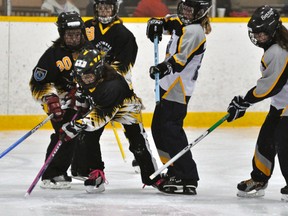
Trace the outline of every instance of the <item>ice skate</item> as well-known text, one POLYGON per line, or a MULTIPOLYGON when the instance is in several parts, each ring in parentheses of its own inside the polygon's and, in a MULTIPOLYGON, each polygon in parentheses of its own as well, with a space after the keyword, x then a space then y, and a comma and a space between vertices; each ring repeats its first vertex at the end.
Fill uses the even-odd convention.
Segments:
POLYGON ((196 191, 197 185, 197 181, 191 180, 187 180, 177 179, 176 177, 172 177, 167 181, 162 184, 160 191, 165 192, 163 193, 175 194, 194 195, 198 194, 197 193, 196 191))
POLYGON ((81 181, 84 181, 88 179, 88 177, 86 176, 77 175, 73 176, 75 175, 70 176, 74 179, 81 181))
POLYGON ((71 181, 72 181, 71 177, 70 177, 66 175, 60 175, 62 176, 57 176, 53 178, 49 179, 43 179, 40 185, 41 188, 46 189, 70 189, 71 187, 71 181))
POLYGON ((288 202, 288 185, 286 186, 285 187, 281 189, 281 195, 282 193, 281 201, 286 202, 288 202))
POLYGON ((88 177, 89 176, 85 175, 82 174, 71 170, 71 175, 72 179, 75 179, 80 181, 84 181, 88 179, 88 177))
POLYGON ((237 196, 240 197, 245 197, 250 198, 257 197, 261 197, 265 195, 265 189, 267 188, 268 184, 268 182, 257 182, 252 179, 251 179, 244 181, 240 182, 237 186, 238 190, 237 196))
POLYGON ((89 178, 88 179, 84 181, 85 188, 87 193, 100 193, 105 191, 105 187, 104 184, 107 183, 104 172, 101 170, 94 170, 89 174, 89 178))
POLYGON ((135 158, 132 162, 132 166, 134 169, 135 173, 140 173, 141 172, 140 167, 137 161, 136 160, 135 158))

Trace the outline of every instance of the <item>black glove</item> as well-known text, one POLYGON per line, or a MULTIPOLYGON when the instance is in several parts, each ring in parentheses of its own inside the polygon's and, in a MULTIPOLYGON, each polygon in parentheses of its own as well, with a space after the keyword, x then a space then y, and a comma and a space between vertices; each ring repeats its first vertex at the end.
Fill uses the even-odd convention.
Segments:
POLYGON ((162 39, 163 27, 163 20, 161 19, 152 18, 148 20, 146 32, 146 36, 154 43, 154 40, 155 36, 158 36, 158 41, 159 43, 162 39))
POLYGON ((248 103, 250 102, 245 101, 243 97, 241 96, 235 96, 232 100, 228 107, 227 112, 231 115, 227 118, 227 122, 231 122, 243 116, 244 116, 245 113, 247 108, 249 108, 252 104, 248 103))
POLYGON ((60 134, 60 139, 62 139, 64 141, 68 141, 76 137, 80 132, 86 128, 87 128, 87 125, 84 125, 74 121, 66 123, 64 123, 59 132, 60 134))
POLYGON ((46 107, 44 104, 44 110, 47 111, 48 114, 49 115, 53 113, 54 115, 52 119, 53 121, 58 122, 63 120, 64 111, 61 109, 61 105, 60 100, 58 96, 54 94, 46 96, 45 96, 43 101, 46 103, 46 107), (46 109, 47 107, 47 110, 46 109))
POLYGON ((163 62, 155 66, 151 66, 149 71, 151 79, 155 79, 155 74, 158 73, 159 73, 159 79, 160 79, 169 74, 173 71, 171 64, 168 62, 163 62))

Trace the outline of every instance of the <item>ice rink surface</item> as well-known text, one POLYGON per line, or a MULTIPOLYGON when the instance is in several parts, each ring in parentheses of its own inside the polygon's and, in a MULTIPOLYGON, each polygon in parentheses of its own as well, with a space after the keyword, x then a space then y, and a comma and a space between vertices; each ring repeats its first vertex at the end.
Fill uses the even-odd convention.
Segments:
MULTIPOLYGON (((0 169, 1 173, 0 184, 0 216, 7 216, 75 216, 81 215, 90 216, 151 216, 155 215, 168 216, 218 216, 222 215, 233 216, 247 215, 252 216, 288 216, 288 203, 281 202, 280 189, 286 185, 280 171, 277 158, 274 172, 267 189, 265 197, 245 199, 236 197, 236 186, 240 181, 250 178, 252 157, 259 128, 218 128, 192 148, 194 158, 197 163, 200 177, 197 196, 173 195, 162 194, 152 187, 147 187, 143 189, 139 174, 135 173, 131 165, 133 156, 128 150, 128 144, 121 129, 117 129, 127 157, 126 162, 123 161, 112 130, 106 129, 101 139, 103 156, 106 167, 105 171, 108 182, 105 192, 98 194, 87 194, 81 181, 73 180, 71 190, 44 190, 39 187, 40 181, 27 199, 24 195, 42 166, 51 131, 47 130, 39 130, 33 134, 0 160, 0 169)), ((28 131, 1 131, 0 153, 2 152, 26 133, 28 131)), ((191 143, 208 128, 190 128, 185 130, 191 143)), ((150 129, 146 129, 153 153, 158 160, 152 139, 150 129)))

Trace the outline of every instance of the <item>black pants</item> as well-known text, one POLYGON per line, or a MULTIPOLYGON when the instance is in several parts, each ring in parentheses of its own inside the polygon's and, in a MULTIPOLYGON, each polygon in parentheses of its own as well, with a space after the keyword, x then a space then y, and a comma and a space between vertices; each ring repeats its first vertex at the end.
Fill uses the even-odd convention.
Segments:
MULTIPOLYGON (((183 121, 186 116, 187 112, 187 104, 183 104, 161 99, 160 104, 155 107, 152 123, 152 133, 154 141, 158 151, 158 153, 163 164, 164 164, 188 145, 188 141, 185 132, 183 128, 183 121)), ((172 165, 168 167, 168 174, 175 176, 181 179, 186 179, 198 181, 199 179, 198 173, 195 161, 193 160, 191 151, 188 151, 181 157, 177 160, 172 165)), ((188 104, 190 98, 186 96, 186 100, 188 104)), ((161 94, 163 95, 163 90, 161 90, 161 94)))
POLYGON ((90 172, 97 169, 104 170, 104 163, 102 160, 101 148, 100 143, 100 138, 104 130, 104 126, 98 130, 91 132, 84 131, 78 136, 77 143, 75 149, 71 166, 72 175, 77 176, 75 175, 86 176, 88 177, 90 172))
MULTIPOLYGON (((91 171, 95 169, 104 170, 104 163, 102 160, 101 150, 99 141, 102 133, 104 129, 104 127, 92 132, 83 132, 83 134, 80 142, 78 142, 74 155, 72 165, 72 174, 76 174, 86 176, 88 176, 91 171)), ((125 130, 125 135, 129 142, 129 149, 133 154, 139 165, 141 172, 141 178, 143 183, 147 185, 152 184, 158 179, 150 180, 149 176, 154 173, 157 168, 156 161, 152 156, 150 148, 145 131, 142 124, 136 124, 126 125, 122 124, 125 130)))
POLYGON ((287 186, 288 184, 288 117, 282 117, 280 116, 283 110, 278 110, 274 107, 270 105, 270 110, 260 130, 257 141, 255 151, 252 162, 253 170, 251 173, 252 180, 263 182, 267 182, 270 178, 273 172, 275 163, 275 157, 277 153, 279 161, 281 172, 285 179, 287 186))
MULTIPOLYGON (((67 170, 70 166, 74 150, 75 142, 74 138, 73 140, 72 140, 68 142, 63 142, 59 149, 55 155, 51 162, 42 176, 42 179, 48 179, 61 175, 67 175, 67 170)), ((49 156, 57 143, 59 140, 59 131, 63 124, 71 121, 75 113, 75 111, 70 109, 67 109, 61 122, 57 122, 51 121, 52 125, 54 129, 54 133, 50 135, 50 143, 48 146, 46 153, 45 162, 49 156)))

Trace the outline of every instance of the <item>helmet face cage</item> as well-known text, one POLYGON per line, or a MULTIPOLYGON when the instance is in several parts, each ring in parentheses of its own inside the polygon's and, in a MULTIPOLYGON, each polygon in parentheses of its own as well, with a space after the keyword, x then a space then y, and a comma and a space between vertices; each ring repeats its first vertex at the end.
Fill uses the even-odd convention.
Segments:
POLYGON ((94 13, 95 19, 96 19, 103 24, 108 24, 114 21, 117 16, 119 11, 120 1, 116 0, 94 0, 94 13))
POLYGON ((269 47, 273 41, 277 30, 281 25, 280 19, 280 15, 278 11, 270 7, 270 6, 265 5, 256 9, 248 23, 248 35, 252 43, 257 46, 264 48, 269 47), (265 35, 267 35, 266 40, 260 39, 265 35))
POLYGON ((77 50, 82 47, 82 44, 84 40, 85 30, 85 26, 83 21, 79 14, 77 12, 73 11, 74 12, 64 12, 59 15, 57 20, 56 25, 58 26, 58 30, 60 37, 64 43, 66 47, 70 50, 77 50), (82 33, 80 43, 74 46, 70 46, 65 44, 64 36, 66 31, 67 30, 78 30, 76 29, 80 29, 82 33))
POLYGON ((83 50, 79 55, 77 59, 74 64, 74 74, 77 81, 80 86, 85 89, 88 89, 96 87, 97 83, 102 79, 102 74, 104 62, 104 60, 101 54, 98 50, 83 50))
POLYGON ((201 20, 208 12, 212 5, 211 0, 182 0, 178 5, 177 10, 177 14, 184 25, 188 25, 194 23, 201 20))

